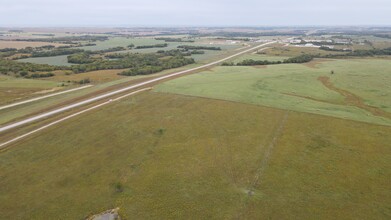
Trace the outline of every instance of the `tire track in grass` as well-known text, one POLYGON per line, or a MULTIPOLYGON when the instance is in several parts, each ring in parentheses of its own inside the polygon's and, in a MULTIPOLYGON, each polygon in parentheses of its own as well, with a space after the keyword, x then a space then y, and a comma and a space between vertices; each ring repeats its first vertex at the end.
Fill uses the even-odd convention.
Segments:
POLYGON ((249 194, 253 193, 253 190, 262 183, 262 177, 264 172, 268 165, 269 160, 276 143, 278 139, 282 134, 282 132, 289 114, 289 111, 286 111, 277 128, 272 137, 272 139, 268 146, 266 150, 260 166, 257 171, 253 182, 250 188, 249 194))
POLYGON ((268 145, 265 151, 264 155, 262 159, 259 167, 256 172, 254 179, 250 186, 246 191, 247 194, 240 212, 238 214, 235 219, 243 219, 243 216, 249 202, 248 198, 254 195, 254 191, 256 187, 260 185, 262 182, 262 177, 268 165, 271 155, 279 137, 281 137, 284 128, 290 111, 286 111, 279 124, 272 136, 272 139, 268 145))

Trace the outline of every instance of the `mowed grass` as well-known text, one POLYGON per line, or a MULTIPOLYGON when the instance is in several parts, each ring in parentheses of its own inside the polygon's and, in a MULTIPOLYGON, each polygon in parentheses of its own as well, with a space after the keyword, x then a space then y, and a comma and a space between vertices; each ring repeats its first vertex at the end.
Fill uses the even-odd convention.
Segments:
POLYGON ((49 81, 41 80, 33 80, 29 79, 17 78, 6 76, 0 76, 0 105, 11 102, 28 97, 36 95, 40 95, 37 93, 44 90, 54 89, 59 88, 58 83, 49 81))
POLYGON ((20 59, 16 60, 19 62, 23 62, 41 64, 47 64, 57 66, 70 66, 74 64, 68 63, 67 56, 69 55, 61 55, 61 56, 43 57, 35 57, 20 59))
POLYGON ((81 219, 91 214, 118 207, 122 216, 127 219, 313 219, 349 218, 354 219, 389 219, 391 215, 391 186, 389 182, 391 171, 390 127, 366 124, 324 116, 293 112, 254 105, 160 93, 144 93, 118 102, 65 122, 16 144, 11 148, 0 153, 0 211, 4 219, 81 219))
POLYGON ((351 105, 346 105, 344 96, 338 92, 328 88, 320 82, 319 77, 329 77, 331 82, 337 87, 349 91, 363 99, 365 103, 389 112, 391 103, 388 98, 391 92, 391 87, 386 83, 391 81, 389 73, 391 69, 391 63, 386 60, 376 59, 361 59, 359 60, 316 60, 308 64, 292 64, 261 66, 247 67, 226 67, 222 66, 216 67, 209 71, 191 75, 166 82, 156 87, 154 91, 213 98, 261 105, 336 117, 378 124, 391 125, 391 118, 374 115, 361 108, 351 105), (336 74, 329 74, 333 69, 336 74))

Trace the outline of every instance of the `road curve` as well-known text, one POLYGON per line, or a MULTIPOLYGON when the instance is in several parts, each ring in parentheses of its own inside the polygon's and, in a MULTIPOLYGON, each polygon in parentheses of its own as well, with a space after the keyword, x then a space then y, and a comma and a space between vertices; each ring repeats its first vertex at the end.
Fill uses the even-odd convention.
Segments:
POLYGON ((130 86, 120 89, 101 95, 82 101, 54 110, 35 116, 25 119, 21 121, 12 123, 2 127, 0 127, 0 133, 20 126, 26 124, 57 114, 71 109, 77 107, 108 97, 127 91, 133 89, 159 81, 187 73, 197 70, 212 66, 230 59, 243 54, 267 45, 275 43, 276 41, 265 43, 237 53, 216 61, 197 67, 178 72, 166 75, 150 80, 130 86))

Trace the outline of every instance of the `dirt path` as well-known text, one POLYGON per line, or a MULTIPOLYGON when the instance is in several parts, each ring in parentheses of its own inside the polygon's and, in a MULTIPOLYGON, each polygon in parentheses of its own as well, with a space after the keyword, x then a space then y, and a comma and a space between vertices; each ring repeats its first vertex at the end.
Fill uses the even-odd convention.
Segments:
POLYGON ((276 130, 273 134, 272 139, 268 146, 266 150, 260 166, 257 171, 253 182, 250 188, 250 194, 252 190, 253 190, 259 185, 261 184, 262 180, 262 176, 264 172, 264 171, 267 167, 270 157, 271 154, 273 150, 277 140, 281 135, 290 111, 286 111, 278 126, 276 130))
POLYGON ((387 112, 384 111, 376 107, 365 104, 362 98, 346 90, 341 89, 336 87, 330 82, 330 78, 325 76, 321 76, 317 78, 323 85, 329 89, 337 92, 343 96, 345 97, 345 105, 348 105, 357 107, 367 111, 376 116, 380 116, 386 118, 391 119, 391 113, 387 112))

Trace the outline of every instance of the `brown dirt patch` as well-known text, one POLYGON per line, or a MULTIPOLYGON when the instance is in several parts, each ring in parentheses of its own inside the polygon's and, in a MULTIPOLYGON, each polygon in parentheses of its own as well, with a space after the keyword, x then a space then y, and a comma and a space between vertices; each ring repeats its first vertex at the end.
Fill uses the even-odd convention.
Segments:
POLYGON ((316 59, 310 62, 302 64, 307 67, 312 68, 318 69, 319 68, 318 65, 325 62, 332 61, 328 59, 316 59))

